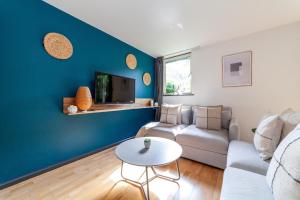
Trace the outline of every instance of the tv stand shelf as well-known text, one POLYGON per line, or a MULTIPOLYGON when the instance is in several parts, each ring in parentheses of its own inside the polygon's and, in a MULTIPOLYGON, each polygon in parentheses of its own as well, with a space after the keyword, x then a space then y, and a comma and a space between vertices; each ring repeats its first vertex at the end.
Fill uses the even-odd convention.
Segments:
POLYGON ((144 98, 136 98, 134 104, 93 104, 91 108, 87 111, 80 111, 80 109, 77 113, 73 113, 75 114, 68 113, 67 109, 69 105, 76 105, 75 102, 75 98, 70 97, 66 97, 64 98, 63 99, 63 112, 68 115, 80 115, 98 113, 105 112, 109 112, 127 110, 141 109, 152 108, 156 108, 159 106, 151 106, 151 103, 150 103, 152 99, 144 98))

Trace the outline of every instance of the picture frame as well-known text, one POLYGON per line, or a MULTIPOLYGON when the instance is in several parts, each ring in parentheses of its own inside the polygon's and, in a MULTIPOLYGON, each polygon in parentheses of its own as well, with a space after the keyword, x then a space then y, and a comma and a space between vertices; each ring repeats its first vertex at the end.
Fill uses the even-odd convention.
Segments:
POLYGON ((252 51, 243 51, 245 52, 240 52, 223 56, 222 59, 222 87, 237 87, 248 86, 252 86, 252 51))

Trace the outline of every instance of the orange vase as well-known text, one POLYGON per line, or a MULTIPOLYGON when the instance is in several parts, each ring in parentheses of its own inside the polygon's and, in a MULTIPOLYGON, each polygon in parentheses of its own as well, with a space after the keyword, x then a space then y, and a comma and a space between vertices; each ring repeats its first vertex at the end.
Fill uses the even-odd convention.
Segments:
POLYGON ((92 98, 90 90, 88 87, 79 87, 77 91, 75 99, 77 107, 81 110, 86 111, 92 106, 92 98))

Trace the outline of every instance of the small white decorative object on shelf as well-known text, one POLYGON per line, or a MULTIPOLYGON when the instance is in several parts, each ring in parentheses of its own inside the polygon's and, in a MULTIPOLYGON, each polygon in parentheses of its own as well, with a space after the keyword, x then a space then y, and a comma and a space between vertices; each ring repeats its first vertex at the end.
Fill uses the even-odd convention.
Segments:
POLYGON ((154 100, 152 98, 150 101, 150 106, 154 106, 154 100))
POLYGON ((146 149, 149 149, 151 144, 151 139, 147 138, 145 138, 144 141, 144 145, 146 149))
POLYGON ((155 102, 154 105, 155 106, 157 107, 158 106, 158 102, 155 102))
POLYGON ((77 113, 78 109, 77 106, 71 105, 69 107, 68 105, 67 111, 68 109, 68 113, 73 114, 77 113))

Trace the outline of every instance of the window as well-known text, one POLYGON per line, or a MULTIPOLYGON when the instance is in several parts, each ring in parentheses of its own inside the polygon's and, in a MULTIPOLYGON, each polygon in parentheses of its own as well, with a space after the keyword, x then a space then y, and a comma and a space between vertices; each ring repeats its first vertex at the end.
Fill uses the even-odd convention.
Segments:
POLYGON ((188 54, 180 55, 175 57, 169 58, 164 59, 164 95, 188 95, 192 94, 191 85, 191 77, 190 58, 191 56, 189 52, 188 54))

